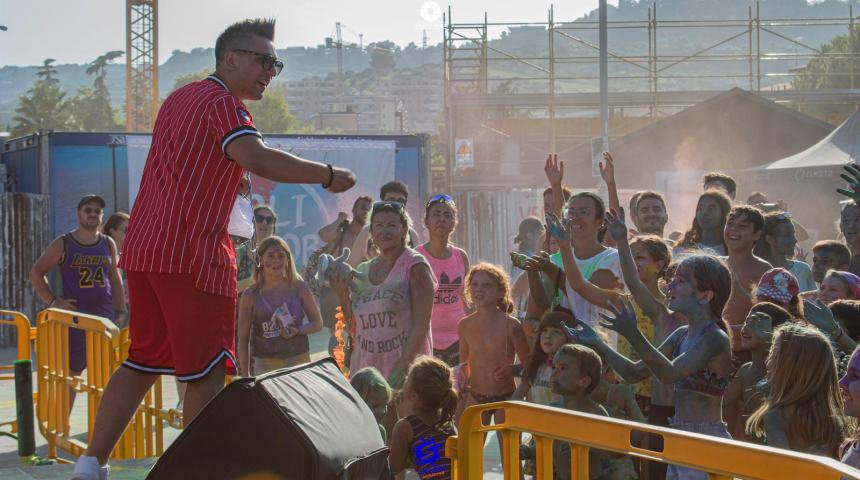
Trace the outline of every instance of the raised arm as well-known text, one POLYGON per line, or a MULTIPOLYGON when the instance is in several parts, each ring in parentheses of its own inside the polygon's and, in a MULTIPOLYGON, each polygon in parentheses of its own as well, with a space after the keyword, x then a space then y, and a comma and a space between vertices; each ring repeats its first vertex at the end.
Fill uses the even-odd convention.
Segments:
POLYGON ((624 208, 607 212, 608 232, 616 242, 624 282, 639 308, 650 318, 655 321, 668 321, 671 317, 671 313, 666 307, 648 288, 641 280, 627 238, 627 227, 625 223, 624 208))
POLYGON ((332 222, 322 227, 318 232, 318 234, 321 240, 326 243, 333 243, 337 240, 339 228, 348 219, 348 214, 344 212, 339 212, 337 218, 332 222))
POLYGON ((570 233, 569 222, 562 222, 555 214, 547 213, 546 218, 548 232, 558 239, 559 249, 562 259, 565 277, 568 285, 590 303, 602 308, 606 308, 621 297, 619 293, 612 290, 604 289, 583 278, 574 257, 570 242, 570 233))
POLYGON ((355 183, 356 179, 350 170, 337 167, 330 167, 325 164, 301 158, 290 153, 269 147, 264 144, 261 138, 255 135, 243 135, 230 142, 226 147, 225 153, 244 168, 262 177, 281 183, 296 183, 319 184, 327 185, 328 190, 335 193, 343 192, 351 188, 355 183))
POLYGON ((603 152, 603 161, 599 165, 601 176, 607 188, 610 210, 617 210, 621 207, 616 184, 614 172, 614 160, 610 152, 603 152))
POLYGON ((550 261, 549 256, 545 251, 531 257, 523 263, 521 267, 528 272, 530 300, 534 300, 534 304, 541 310, 545 310, 550 308, 552 300, 556 293, 556 289, 562 285, 562 271, 550 261), (550 278, 555 279, 553 284, 545 283, 541 272, 545 273, 550 278))
POLYGON ((850 336, 845 334, 839 324, 835 319, 833 314, 829 307, 823 303, 819 298, 814 300, 804 300, 804 313, 807 321, 811 323, 824 333, 830 336, 838 347, 846 353, 850 355, 858 345, 850 336))
POLYGON ((610 366, 613 370, 617 373, 626 381, 631 384, 637 383, 648 378, 652 375, 645 364, 641 361, 632 361, 618 352, 614 349, 606 344, 604 340, 585 322, 578 322, 575 327, 565 325, 568 334, 579 342, 599 352, 601 356, 610 366))
POLYGON ((625 337, 655 377, 664 383, 670 383, 690 377, 697 372, 706 368, 708 363, 713 357, 729 350, 729 341, 727 335, 720 330, 709 331, 698 341, 697 345, 686 352, 677 355, 670 361, 662 350, 668 344, 675 343, 679 334, 683 331, 684 326, 669 336, 660 349, 654 347, 644 336, 638 328, 632 304, 625 299, 620 309, 612 307, 614 315, 600 314, 605 321, 602 325, 607 328, 616 332, 625 337))
POLYGON ((545 164, 545 173, 550 184, 552 193, 553 203, 553 213, 557 215, 561 215, 565 205, 562 182, 564 173, 564 163, 559 161, 556 154, 549 154, 545 164))

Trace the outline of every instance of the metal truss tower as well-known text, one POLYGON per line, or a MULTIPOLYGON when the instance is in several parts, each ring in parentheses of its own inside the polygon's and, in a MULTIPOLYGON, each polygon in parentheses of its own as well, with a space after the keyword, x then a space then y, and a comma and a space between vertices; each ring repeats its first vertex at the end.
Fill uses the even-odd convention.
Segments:
POLYGON ((126 128, 128 132, 151 131, 160 105, 159 91, 158 44, 158 0, 126 0, 127 66, 126 103, 126 128))

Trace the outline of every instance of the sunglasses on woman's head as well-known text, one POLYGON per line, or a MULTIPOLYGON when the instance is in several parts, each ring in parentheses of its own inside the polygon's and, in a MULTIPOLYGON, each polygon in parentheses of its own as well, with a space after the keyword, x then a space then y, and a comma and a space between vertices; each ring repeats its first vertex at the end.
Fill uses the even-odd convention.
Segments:
POLYGON ((376 201, 372 207, 372 211, 374 212, 380 209, 392 209, 399 212, 405 210, 405 207, 403 203, 392 201, 376 201))
POLYGON ((429 200, 427 204, 428 208, 433 205, 439 203, 451 204, 452 205, 455 203, 453 198, 445 193, 436 195, 429 200))

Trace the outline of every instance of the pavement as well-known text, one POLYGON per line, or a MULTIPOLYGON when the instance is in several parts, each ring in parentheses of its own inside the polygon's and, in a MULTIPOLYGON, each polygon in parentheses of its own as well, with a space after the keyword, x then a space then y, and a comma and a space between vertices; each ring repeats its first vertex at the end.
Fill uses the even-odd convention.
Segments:
MULTIPOLYGON (((71 476, 72 466, 59 464, 48 466, 22 467, 17 451, 17 440, 5 435, 0 435, 0 480, 15 479, 29 480, 34 479, 44 480, 67 479, 71 476)), ((111 480, 143 480, 156 458, 130 460, 111 463, 111 480)), ((485 479, 503 479, 498 446, 494 435, 488 435, 485 444, 485 479)), ((86 442, 87 420, 87 405, 85 394, 79 394, 72 412, 70 421, 72 436, 86 442)), ((16 409, 13 382, 5 381, 0 384, 0 422, 12 420, 16 418, 16 409)), ((310 336, 311 360, 316 360, 327 355, 329 333, 325 331, 310 336)), ((163 389, 163 404, 167 406, 177 405, 178 396, 173 378, 165 375, 162 379, 163 389)), ((0 348, 0 365, 10 365, 17 357, 16 348, 0 348)), ((36 454, 42 457, 47 456, 47 445, 36 425, 36 454)), ((181 432, 166 426, 164 433, 165 450, 181 432)), ((60 450, 60 457, 70 462, 75 459, 60 450)), ((8 432, 9 428, 3 428, 1 432, 8 432)), ((406 478, 418 478, 408 474, 406 478)))

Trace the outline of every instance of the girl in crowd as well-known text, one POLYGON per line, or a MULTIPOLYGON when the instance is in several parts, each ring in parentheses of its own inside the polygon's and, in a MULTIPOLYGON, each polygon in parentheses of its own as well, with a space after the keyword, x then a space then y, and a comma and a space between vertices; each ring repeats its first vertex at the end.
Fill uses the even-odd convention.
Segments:
POLYGON ((756 244, 754 254, 767 261, 775 268, 783 268, 792 274, 796 278, 801 292, 813 290, 817 288, 810 266, 804 262, 793 259, 797 242, 794 226, 791 215, 787 212, 771 212, 764 215, 764 224, 761 239, 756 244))
POLYGON ((683 236, 673 252, 676 257, 687 250, 702 251, 722 256, 727 255, 727 248, 725 244, 723 234, 728 214, 731 209, 731 201, 727 195, 717 190, 708 190, 699 197, 692 226, 683 236))
POLYGON ((860 301, 854 300, 838 300, 829 304, 829 307, 834 317, 839 324, 842 331, 856 342, 860 340, 860 301))
POLYGON ((764 389, 760 382, 766 377, 767 371, 766 362, 770 349, 774 329, 791 320, 791 314, 779 306, 769 302, 758 302, 752 308, 740 331, 740 343, 743 350, 751 352, 752 360, 741 366, 729 385, 723 398, 723 408, 740 412, 740 419, 728 419, 731 433, 735 439, 745 439, 744 425, 751 414, 759 408, 764 400, 764 389))
POLYGON ((102 233, 112 238, 117 246, 117 251, 121 254, 128 226, 129 214, 122 212, 116 212, 110 216, 102 228, 102 233))
MULTIPOLYGON (((238 290, 240 295, 249 287, 254 284, 254 273, 256 257, 253 250, 254 246, 251 242, 247 242, 236 248, 236 258, 238 281, 238 290)), ((272 208, 267 205, 258 205, 253 209, 254 215, 254 243, 259 244, 265 239, 274 235, 277 223, 277 216, 272 208)))
POLYGON ((452 198, 442 193, 432 198, 426 205, 424 221, 429 235, 429 241, 415 249, 428 261, 437 283, 432 309, 431 324, 434 355, 453 367, 459 364, 459 351, 457 325, 465 315, 464 279, 469 269, 468 255, 461 249, 450 244, 450 237, 457 224, 457 208, 452 198))
MULTIPOLYGON (((463 406, 470 404, 486 404, 510 399, 514 392, 513 364, 516 356, 523 360, 529 357, 529 347, 522 326, 518 320, 511 315, 514 311, 509 280, 506 273, 498 266, 486 263, 481 263, 471 268, 466 280, 467 287, 466 294, 469 301, 475 308, 475 312, 462 319, 458 326, 461 365, 471 398, 462 399, 463 406)), ((484 421, 489 422, 494 412, 488 412, 484 421)))
POLYGON ((392 399, 392 391, 388 383, 379 371, 373 367, 366 367, 353 374, 350 378, 350 384, 358 393, 370 409, 378 423, 383 440, 387 441, 387 433, 382 424, 383 419, 387 413, 389 404, 392 399))
POLYGON ((401 388, 409 364, 419 355, 432 355, 430 324, 435 286, 435 280, 425 257, 407 246, 410 223, 403 204, 396 202, 376 202, 372 208, 370 218, 370 234, 381 255, 360 264, 355 271, 341 258, 329 267, 330 283, 340 302, 345 318, 355 328, 349 367, 353 372, 369 366, 377 367, 393 388, 401 388))
POLYGON ((308 335, 321 330, 322 320, 318 307, 309 288, 296 272, 294 258, 286 241, 279 237, 269 237, 261 242, 258 248, 258 261, 254 272, 255 284, 243 293, 239 304, 238 335, 240 371, 242 376, 257 375, 276 369, 310 362, 308 335), (253 373, 249 367, 249 360, 253 355, 253 373))
POLYGON ((777 329, 767 364, 768 395, 764 403, 750 418, 746 426, 747 433, 764 439, 767 445, 807 453, 837 458, 839 447, 845 437, 846 427, 842 411, 843 403, 840 396, 836 365, 831 345, 821 333, 814 329, 795 324, 787 324, 777 329))
POLYGON ((834 270, 828 270, 822 282, 818 291, 818 298, 824 302, 829 304, 837 300, 847 299, 852 300, 860 300, 860 277, 850 272, 834 270))
MULTIPOLYGON (((102 228, 102 233, 112 238, 116 246, 118 255, 121 256, 125 237, 127 232, 129 215, 123 212, 116 212, 110 216, 102 228)), ((128 304, 129 298, 128 289, 125 272, 119 269, 123 282, 123 290, 125 294, 126 304, 126 311, 128 311, 128 304)), ((128 324, 117 324, 118 327, 123 328, 128 324)), ((178 381, 176 385, 182 385, 184 389, 184 383, 178 381)), ((126 321, 121 323, 127 323, 128 316, 123 316, 126 321)))
POLYGON ((799 295, 801 291, 797 278, 787 270, 781 267, 771 269, 765 272, 760 279, 754 291, 755 297, 757 302, 771 302, 786 310, 796 319, 805 319, 803 305, 799 295))
MULTIPOLYGON (((536 332, 532 349, 526 362, 521 381, 511 398, 513 400, 522 400, 524 396, 528 402, 549 406, 562 400, 561 396, 553 393, 550 380, 553 372, 553 358, 555 354, 564 344, 572 343, 574 339, 569 335, 564 325, 576 323, 573 317, 568 310, 559 307, 556 311, 546 312, 541 320, 536 332)), ((534 442, 532 438, 525 449, 525 454, 524 474, 534 474, 535 470, 534 457, 534 442)))
POLYGON ((401 398, 401 408, 407 415, 396 423, 392 432, 390 444, 390 463, 393 474, 399 474, 408 468, 414 469, 422 480, 428 479, 443 480, 451 478, 451 460, 437 452, 444 452, 444 446, 447 438, 455 434, 453 419, 458 402, 451 368, 440 360, 426 356, 418 356, 409 368, 401 398))
MULTIPOLYGON (((583 343, 596 348, 619 375, 630 383, 636 383, 653 375, 663 382, 674 384, 674 416, 669 425, 680 430, 726 438, 731 438, 722 417, 722 399, 732 372, 730 344, 725 325, 720 315, 730 294, 731 279, 728 269, 719 258, 707 255, 692 255, 681 261, 676 268, 672 281, 668 285, 668 306, 654 305, 660 312, 652 318, 659 322, 672 323, 673 311, 683 314, 689 324, 678 328, 657 348, 649 343, 637 326, 634 308, 627 299, 621 302, 621 308, 612 307, 614 315, 604 315, 604 326, 617 332, 628 340, 642 360, 633 362, 607 345, 585 322, 570 331, 583 343)), ((667 479, 708 479, 707 473, 673 465, 668 470, 667 479)))
POLYGON ((534 343, 525 365, 521 382, 511 397, 512 400, 521 400, 525 397, 529 402, 544 405, 549 405, 556 401, 561 400, 559 396, 552 393, 550 382, 553 368, 552 358, 561 346, 574 340, 565 329, 564 324, 574 324, 575 320, 568 310, 559 308, 558 310, 546 313, 543 317, 537 330, 534 343))
MULTIPOLYGON (((634 300, 634 308, 638 326, 648 341, 655 345, 661 345, 686 319, 676 312, 666 315, 661 315, 665 310, 666 298, 661 289, 661 282, 667 280, 671 259, 670 247, 659 237, 652 235, 638 235, 628 242, 623 210, 607 214, 608 232, 616 242, 624 280, 634 300)), ((646 378, 634 385, 638 403, 647 416, 650 424, 661 426, 669 426, 669 420, 674 414, 674 389, 657 378, 646 378)), ((568 248, 561 251, 569 286, 594 305, 609 309, 625 296, 615 291, 602 289, 584 280, 568 248)), ((637 361, 638 355, 625 338, 619 338, 617 349, 622 355, 637 361)), ((666 465, 658 462, 642 463, 652 476, 661 477, 665 475, 666 465)), ((568 228, 561 225, 555 217, 549 216, 547 221, 551 231, 566 237, 568 228)), ((662 449, 662 438, 654 436, 651 448, 662 449)))

